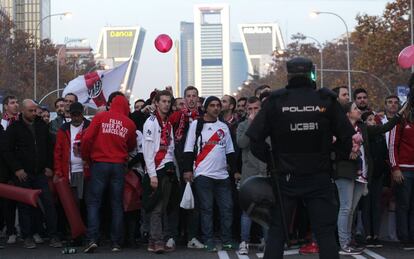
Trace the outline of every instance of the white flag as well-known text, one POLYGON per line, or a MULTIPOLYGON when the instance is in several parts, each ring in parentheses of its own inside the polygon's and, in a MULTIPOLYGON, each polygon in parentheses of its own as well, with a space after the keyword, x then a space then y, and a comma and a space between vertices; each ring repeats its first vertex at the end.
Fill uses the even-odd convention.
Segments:
POLYGON ((75 93, 78 97, 78 101, 84 105, 88 105, 89 107, 96 108, 101 106, 105 106, 107 99, 112 92, 119 91, 122 83, 124 79, 130 60, 129 60, 112 69, 108 70, 100 70, 83 75, 79 76, 75 79, 71 80, 65 88, 62 95, 64 96, 68 93, 75 93))

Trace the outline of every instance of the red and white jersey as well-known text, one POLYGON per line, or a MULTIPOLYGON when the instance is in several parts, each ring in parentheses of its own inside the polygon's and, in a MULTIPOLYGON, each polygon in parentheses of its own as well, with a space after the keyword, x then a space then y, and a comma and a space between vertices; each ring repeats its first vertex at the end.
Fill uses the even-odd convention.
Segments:
POLYGON ((414 171, 414 123, 407 123, 400 123, 395 126, 390 133, 389 150, 389 157, 391 165, 392 170, 400 169, 402 171, 414 171))
POLYGON ((194 176, 197 177, 201 175, 215 179, 225 179, 229 177, 227 169, 227 164, 226 155, 234 152, 234 148, 229 128, 226 124, 218 120, 215 122, 205 122, 201 132, 201 149, 200 146, 200 137, 196 140, 197 119, 190 124, 185 145, 184 152, 193 152, 195 143, 197 142, 197 150, 198 150, 193 167, 194 171, 194 176))
POLYGON ((146 164, 147 173, 148 173, 150 177, 156 176, 156 171, 164 168, 166 163, 174 161, 174 146, 173 131, 171 126, 167 137, 168 141, 168 145, 161 144, 161 137, 162 129, 155 115, 151 115, 144 124, 143 131, 143 144, 142 146, 144 159, 146 164))

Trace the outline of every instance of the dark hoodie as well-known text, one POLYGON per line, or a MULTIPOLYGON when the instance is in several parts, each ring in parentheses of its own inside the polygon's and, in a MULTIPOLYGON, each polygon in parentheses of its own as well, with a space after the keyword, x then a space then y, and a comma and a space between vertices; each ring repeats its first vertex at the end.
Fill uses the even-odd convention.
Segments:
POLYGON ((136 128, 134 122, 128 118, 129 112, 128 102, 124 96, 116 96, 113 100, 109 111, 103 112, 96 115, 93 119, 90 125, 83 136, 81 143, 82 157, 85 161, 98 162, 121 163, 127 162, 128 152, 132 151, 136 146, 136 128))

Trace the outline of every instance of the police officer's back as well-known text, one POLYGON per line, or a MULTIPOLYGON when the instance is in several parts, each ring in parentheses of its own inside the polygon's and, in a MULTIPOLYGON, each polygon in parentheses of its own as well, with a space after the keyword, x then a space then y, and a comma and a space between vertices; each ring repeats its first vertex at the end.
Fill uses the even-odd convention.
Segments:
MULTIPOLYGON (((320 250, 320 258, 334 259, 339 258, 335 236, 335 230, 337 215, 337 208, 331 174, 330 154, 333 136, 345 143, 343 147, 344 151, 350 153, 354 131, 336 99, 336 95, 328 89, 315 90, 315 83, 311 80, 312 62, 308 59, 299 57, 288 61, 287 65, 289 82, 286 88, 273 92, 253 122, 247 133, 251 139, 252 153, 265 161, 263 149, 264 141, 267 136, 271 136, 272 152, 276 166, 273 174, 277 173, 287 224, 291 220, 293 211, 297 198, 302 198, 307 206, 312 225, 312 230, 316 235, 320 250)), ((282 220, 279 203, 272 212, 272 219, 264 258, 282 258, 284 244, 282 220)))

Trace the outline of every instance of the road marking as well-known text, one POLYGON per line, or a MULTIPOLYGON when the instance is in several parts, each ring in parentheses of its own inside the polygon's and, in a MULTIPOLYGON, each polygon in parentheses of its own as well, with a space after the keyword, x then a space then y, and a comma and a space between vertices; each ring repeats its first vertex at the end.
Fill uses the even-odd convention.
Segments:
POLYGON ((226 251, 218 251, 218 255, 220 259, 230 259, 230 258, 227 253, 226 251))
MULTIPOLYGON (((299 254, 299 249, 291 249, 293 250, 288 250, 284 251, 284 255, 287 256, 291 255, 295 255, 299 254)), ((258 253, 256 254, 258 258, 262 258, 264 257, 264 253, 258 253)))
POLYGON ((353 255, 351 256, 357 259, 368 259, 364 256, 360 255, 353 255))
POLYGON ((246 255, 240 255, 236 250, 236 253, 239 259, 251 259, 246 255))
POLYGON ((299 254, 299 249, 290 249, 292 250, 288 250, 284 251, 284 255, 294 255, 299 254))
POLYGON ((376 259, 386 259, 386 258, 368 249, 366 249, 365 248, 364 253, 376 259))

